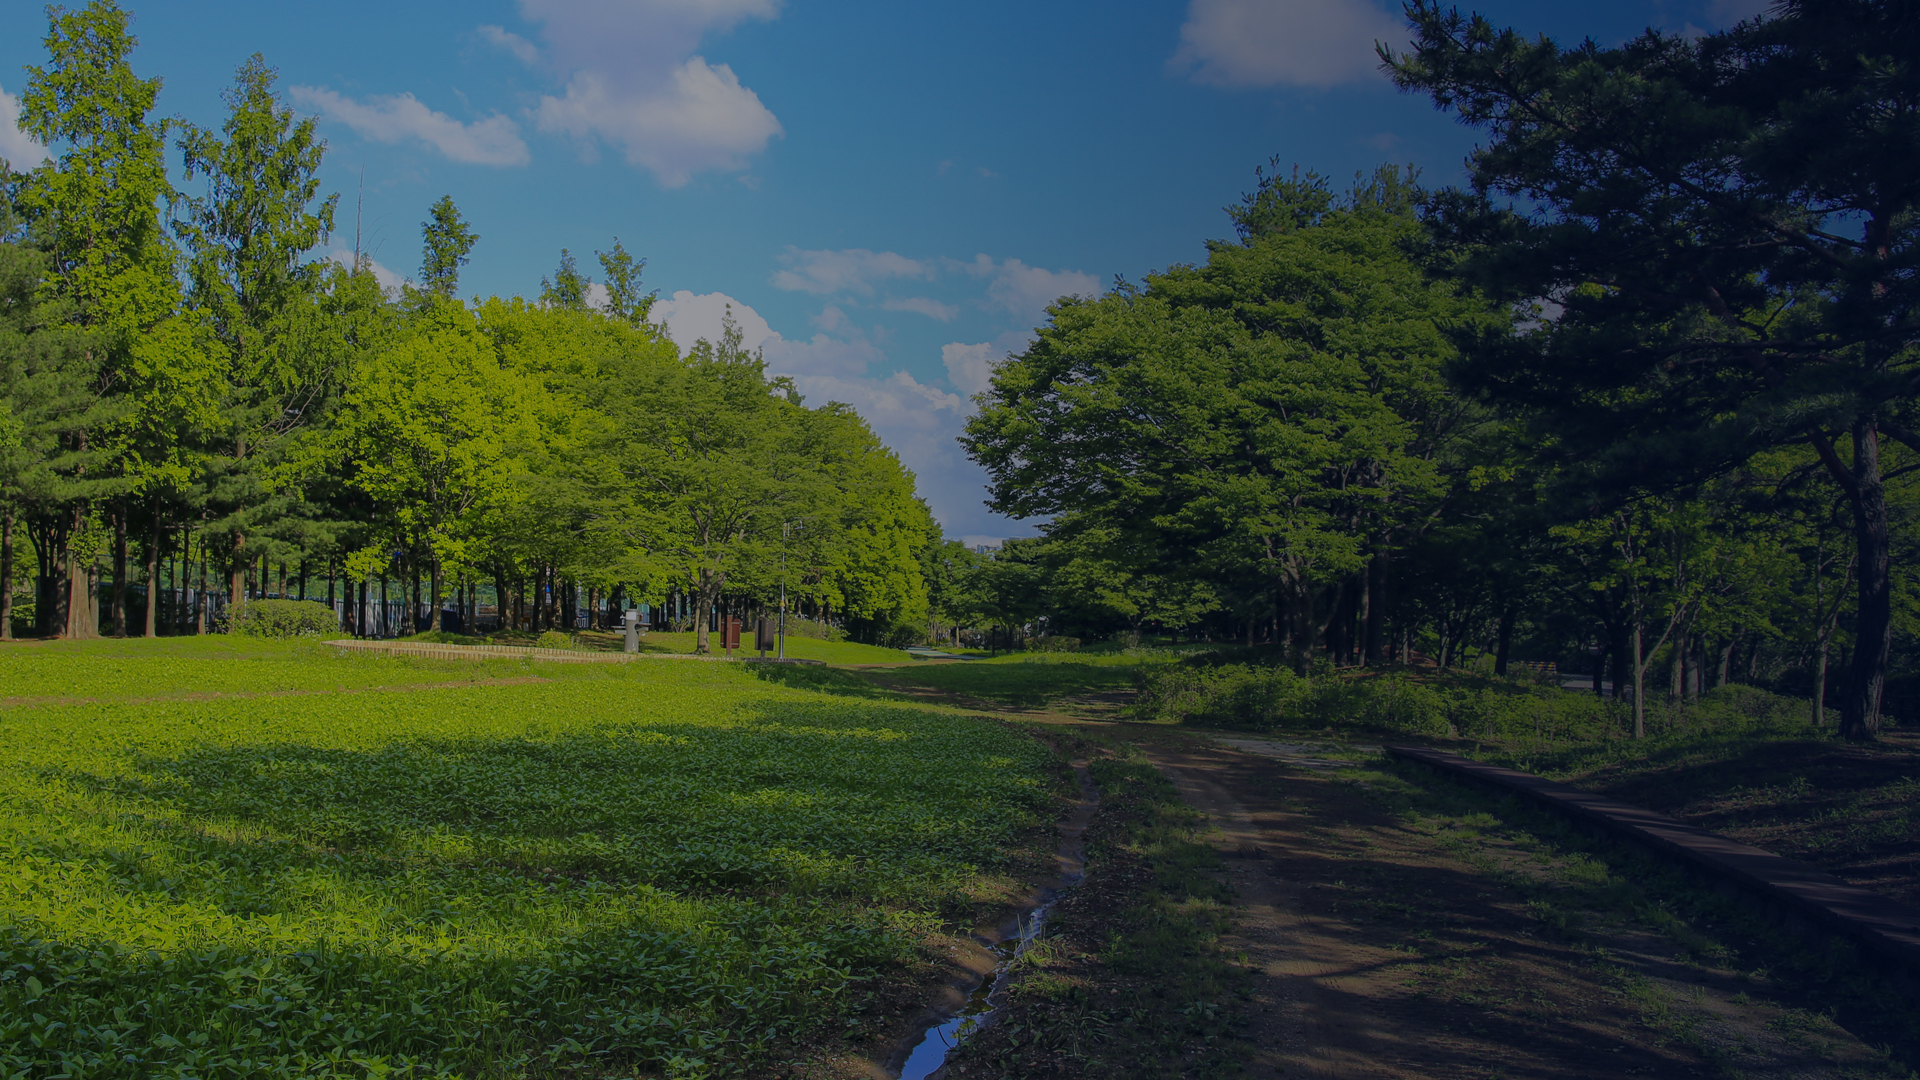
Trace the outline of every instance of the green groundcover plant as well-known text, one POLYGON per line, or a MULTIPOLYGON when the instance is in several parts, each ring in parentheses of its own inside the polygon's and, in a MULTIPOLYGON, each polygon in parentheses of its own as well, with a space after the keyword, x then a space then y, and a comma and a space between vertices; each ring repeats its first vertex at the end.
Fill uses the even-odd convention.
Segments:
POLYGON ((0 860, 0 1077, 742 1075, 761 1069, 796 1043, 842 1028, 868 983, 908 956, 941 911, 1000 873, 1049 817, 1057 771, 1044 747, 999 725, 910 704, 843 699, 777 685, 720 665, 529 666, 516 661, 364 665, 304 643, 233 645, 256 653, 188 652, 151 661, 125 647, 0 652, 0 677, 18 670, 35 684, 97 666, 114 686, 210 684, 241 693, 220 698, 18 699, 0 707, 0 860), (356 693, 273 694, 289 685, 367 687, 356 693))

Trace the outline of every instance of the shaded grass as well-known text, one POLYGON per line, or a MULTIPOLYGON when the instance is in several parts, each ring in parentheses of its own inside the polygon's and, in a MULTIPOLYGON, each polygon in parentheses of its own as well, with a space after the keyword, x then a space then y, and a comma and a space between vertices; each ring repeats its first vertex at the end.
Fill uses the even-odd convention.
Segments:
MULTIPOLYGON (((1046 749, 1003 726, 899 702, 857 701, 766 683, 734 665, 551 665, 539 683, 409 693, 24 706, 0 718, 0 1075, 510 1075, 562 1073, 722 1076, 765 1067, 842 1024, 861 988, 908 962, 944 911, 969 914, 1047 852, 1056 770, 1046 749)), ((163 674, 185 685, 324 686, 363 669, 381 677, 431 666, 298 651, 298 644, 247 642, 244 652, 160 642, 27 651, 84 680, 92 663, 113 686, 163 674)), ((527 670, 510 662, 444 665, 463 676, 527 670)))
MULTIPOLYGON (((1673 961, 1698 972, 1705 982, 1734 980, 1743 986, 1733 1003, 1768 1007, 1767 1029, 1801 1039, 1792 1048, 1823 1057, 1850 1076, 1909 1077, 1920 1062, 1920 1020, 1906 1004, 1906 996, 1844 943, 1814 939, 1783 929, 1672 863, 1624 844, 1591 835, 1566 819, 1509 795, 1488 791, 1411 763, 1388 759, 1343 775, 1373 802, 1462 859, 1486 878, 1524 897, 1537 934, 1574 944, 1652 1030, 1696 1050, 1724 1076, 1735 1077, 1758 1050, 1704 1022, 1705 1013, 1614 956, 1605 944, 1608 926, 1628 925, 1665 938, 1673 961)), ((1418 933, 1406 942, 1411 978, 1425 992, 1477 1006, 1502 997, 1498 983, 1464 978, 1447 948, 1434 948, 1418 933)), ((1381 916, 1396 906, 1392 897, 1373 897, 1359 902, 1381 916)))
POLYGON ((1143 659, 1118 654, 1086 656, 1071 654, 1018 654, 989 661, 931 663, 890 671, 876 671, 865 673, 876 684, 894 689, 921 688, 1017 708, 1041 708, 1065 696, 1130 690, 1143 659))
POLYGON ((1897 732, 1875 744, 1853 744, 1803 726, 1798 731, 1711 735, 1651 744, 1479 754, 1629 802, 1669 813, 1705 828, 1815 865, 1849 881, 1920 906, 1920 738, 1897 732))
POLYGON ((1242 1037, 1248 973, 1224 956, 1217 941, 1230 927, 1234 890, 1216 877, 1221 857, 1200 835, 1206 821, 1136 749, 1096 737, 1081 747, 1108 751, 1091 762, 1102 804, 1087 834, 1087 880, 1056 904, 1046 935, 1021 961, 1010 990, 1010 1001, 993 1023, 970 1037, 948 1059, 949 1076, 970 1077, 1210 1078, 1237 1071, 1248 1049, 1242 1037))

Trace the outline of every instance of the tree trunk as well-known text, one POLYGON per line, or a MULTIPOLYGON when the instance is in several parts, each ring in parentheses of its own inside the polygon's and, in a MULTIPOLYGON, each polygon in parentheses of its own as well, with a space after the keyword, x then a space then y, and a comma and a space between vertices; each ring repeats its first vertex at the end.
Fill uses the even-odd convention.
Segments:
POLYGON ((436 555, 430 561, 431 589, 431 610, 429 628, 431 632, 438 632, 442 629, 441 603, 442 581, 442 566, 436 555))
POLYGON ((694 619, 696 634, 696 653, 700 655, 710 655, 710 621, 709 616, 718 593, 718 586, 709 571, 702 570, 694 592, 696 608, 694 619))
POLYGON ((1677 644, 1671 659, 1669 696, 1672 702, 1679 702, 1684 694, 1685 677, 1683 651, 1677 644))
POLYGON ((145 572, 147 588, 147 599, 143 624, 143 636, 149 638, 158 637, 160 599, 162 584, 162 542, 163 534, 160 509, 157 502, 151 516, 145 572))
POLYGON ((1704 689, 1705 643, 1704 637, 1689 635, 1681 637, 1681 644, 1687 650, 1688 662, 1686 696, 1689 701, 1697 701, 1704 689))
POLYGON ((12 581, 15 559, 14 534, 15 514, 10 508, 0 513, 0 640, 13 640, 12 622, 13 608, 13 586, 12 581))
POLYGON ((85 509, 77 506, 72 511, 72 518, 65 548, 65 566, 67 581, 65 590, 64 637, 77 640, 98 638, 98 610, 95 569, 90 558, 84 559, 76 552, 74 542, 82 533, 86 524, 85 509))
POLYGON ((1391 550, 1389 537, 1384 533, 1376 536, 1373 547, 1373 553, 1367 569, 1367 594, 1365 640, 1365 663, 1369 666, 1378 666, 1386 662, 1386 643, 1387 595, 1389 579, 1391 550))
POLYGON ((1632 632, 1633 664, 1633 701, 1634 739, 1645 739, 1644 684, 1645 658, 1642 652, 1643 640, 1643 631, 1636 618, 1632 632))
POLYGON ((1841 733, 1850 740, 1867 741, 1877 737, 1891 635, 1890 540, 1888 515, 1879 460, 1879 444, 1875 422, 1865 417, 1855 425, 1853 474, 1858 488, 1854 502, 1856 521, 1856 546, 1859 570, 1853 663, 1842 714, 1841 733))
POLYGON ((245 576, 251 556, 245 550, 245 539, 237 530, 231 533, 233 544, 230 565, 229 602, 230 611, 240 606, 245 601, 246 583, 245 576))
POLYGON ((1508 673, 1512 627, 1515 612, 1510 604, 1503 609, 1499 620, 1497 634, 1497 647, 1495 663, 1495 675, 1504 676, 1508 673))
POLYGON ((203 533, 200 548, 200 558, 198 564, 198 589, 196 594, 194 607, 195 619, 195 635, 204 635, 207 631, 206 604, 207 576, 206 553, 207 539, 203 533))
POLYGON ((1829 642, 1827 636, 1823 634, 1816 650, 1812 695, 1810 724, 1816 727, 1824 726, 1825 714, 1824 700, 1826 691, 1829 657, 1829 642))
POLYGON ((115 504, 111 512, 113 529, 113 570, 114 578, 111 595, 111 635, 116 638, 127 637, 128 594, 127 583, 128 554, 127 547, 127 512, 124 500, 115 504))

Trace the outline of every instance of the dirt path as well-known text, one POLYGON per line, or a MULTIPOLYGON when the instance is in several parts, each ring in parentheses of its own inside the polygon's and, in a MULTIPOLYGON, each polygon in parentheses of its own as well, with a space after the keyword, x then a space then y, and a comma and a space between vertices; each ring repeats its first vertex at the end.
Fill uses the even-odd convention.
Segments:
POLYGON ((1581 930, 1565 933, 1515 875, 1538 874, 1545 888, 1556 868, 1552 858, 1492 837, 1437 835, 1387 810, 1370 791, 1318 764, 1291 763, 1230 747, 1163 742, 1146 746, 1154 762, 1211 821, 1241 903, 1236 929, 1223 943, 1256 972, 1251 1005, 1252 1077, 1617 1077, 1738 1075, 1782 1078, 1874 1074, 1877 1055, 1829 1021, 1769 1002, 1765 982, 1676 957, 1675 941, 1626 920, 1591 919, 1581 930))

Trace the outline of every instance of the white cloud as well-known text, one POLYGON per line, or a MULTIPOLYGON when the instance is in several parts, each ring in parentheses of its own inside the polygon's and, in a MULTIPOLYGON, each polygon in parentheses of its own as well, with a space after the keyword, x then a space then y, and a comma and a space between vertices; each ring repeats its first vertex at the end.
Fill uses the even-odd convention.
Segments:
POLYGON ((566 134, 589 145, 598 140, 621 148, 629 164, 650 170, 664 187, 682 186, 695 173, 712 169, 737 169, 783 131, 777 118, 726 64, 711 64, 696 52, 706 34, 726 31, 746 19, 772 19, 778 15, 779 0, 520 0, 523 17, 541 24, 548 67, 567 79, 564 96, 543 95, 533 115, 540 130, 566 134))
POLYGON ((942 358, 950 382, 964 394, 970 397, 983 391, 990 385, 993 365, 1004 353, 991 343, 968 344, 956 342, 942 345, 942 358))
MULTIPOLYGON (((373 274, 375 279, 382 289, 396 293, 400 290, 406 279, 401 275, 363 254, 361 260, 373 274)), ((325 258, 350 269, 353 265, 353 253, 346 249, 333 249, 327 253, 325 258)))
POLYGON ((1094 297, 1101 294, 1101 281, 1093 275, 1077 271, 1056 271, 1028 265, 1017 259, 1009 259, 996 264, 990 257, 980 253, 972 263, 963 264, 969 273, 990 278, 988 296, 990 303, 1029 325, 1036 325, 1044 318, 1046 306, 1067 295, 1094 297))
POLYGON ((23 172, 36 166, 48 157, 47 149, 18 127, 20 108, 18 99, 0 89, 0 159, 4 159, 14 170, 23 172))
POLYGON ((513 55, 525 65, 534 66, 540 61, 539 48, 532 42, 497 25, 483 25, 477 28, 478 34, 489 43, 513 55))
POLYGON ((343 123, 364 137, 391 144, 414 139, 435 149, 455 162, 501 166, 526 165, 531 157, 514 121, 499 113, 467 125, 430 108, 410 94, 377 95, 360 102, 324 88, 297 85, 289 91, 296 103, 329 119, 343 123))
POLYGON ((933 264, 908 258, 892 252, 875 252, 865 249, 827 250, 806 250, 790 247, 779 258, 787 268, 774 273, 771 283, 782 290, 826 294, 840 292, 855 292, 871 296, 876 281, 892 278, 931 278, 935 269, 933 264))
MULTIPOLYGON (((783 267, 770 280, 776 288, 822 295, 853 294, 872 297, 883 282, 899 279, 932 279, 949 272, 987 280, 985 306, 1005 312, 1031 326, 1041 320, 1047 305, 1064 295, 1099 296, 1100 279, 1084 272, 1033 267, 1016 258, 999 261, 983 253, 966 262, 950 259, 919 260, 889 251, 876 252, 865 248, 809 250, 790 247, 779 257, 783 267)), ((878 305, 885 310, 919 313, 944 322, 955 318, 961 310, 957 305, 926 297, 888 297, 878 305)))
POLYGON ((763 149, 770 139, 783 133, 778 120, 725 64, 710 67, 704 59, 695 55, 674 72, 670 84, 657 93, 641 96, 623 94, 617 85, 598 72, 579 72, 569 82, 565 98, 542 97, 535 119, 541 131, 562 132, 584 141, 598 137, 623 147, 628 164, 649 169, 665 188, 687 184, 695 171, 742 168, 746 157, 763 149))
POLYGON ((817 334, 807 341, 788 341, 776 333, 765 344, 765 359, 771 372, 799 377, 812 376, 856 377, 864 375, 872 365, 886 362, 886 358, 879 348, 863 337, 848 339, 836 338, 824 333, 817 334))
POLYGON ((902 299, 890 299, 882 303, 882 308, 886 310, 912 312, 921 314, 942 322, 949 322, 958 315, 960 308, 922 296, 902 299))
POLYGON ((1168 68, 1203 83, 1230 89, 1280 85, 1323 87, 1381 77, 1374 41, 1404 41, 1408 34, 1402 22, 1368 0, 1190 0, 1187 17, 1180 31, 1181 43, 1168 68))
POLYGON ((724 318, 730 312, 742 334, 742 347, 751 350, 778 336, 763 317, 749 306, 723 293, 695 294, 681 289, 668 298, 657 301, 651 310, 652 317, 665 324, 672 339, 683 351, 702 338, 714 343, 721 339, 724 318))

